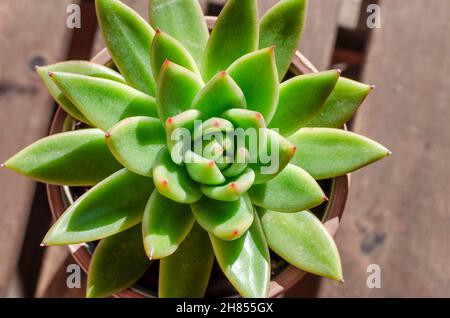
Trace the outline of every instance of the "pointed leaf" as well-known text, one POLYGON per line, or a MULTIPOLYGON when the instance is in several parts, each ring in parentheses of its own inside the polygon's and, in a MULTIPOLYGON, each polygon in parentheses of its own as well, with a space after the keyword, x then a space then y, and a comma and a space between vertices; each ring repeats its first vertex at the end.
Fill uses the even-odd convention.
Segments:
POLYGON ((125 230, 141 222, 146 204, 150 195, 154 188, 151 179, 137 175, 125 169, 122 169, 101 182, 92 188, 71 205, 50 229, 42 242, 46 245, 61 245, 74 244, 98 240, 115 234, 125 230))
POLYGON ((280 80, 282 80, 289 68, 293 56, 300 41, 301 36, 304 27, 306 11, 306 0, 282 0, 272 7, 262 18, 260 24, 260 32, 259 47, 263 48, 276 45, 276 53, 277 67, 280 80))
POLYGON ((91 261, 88 274, 87 293, 87 298, 97 298, 106 297, 119 292, 135 283, 140 278, 141 278, 150 266, 150 261, 146 256, 142 244, 142 238, 141 227, 139 224, 125 231, 102 240, 100 242, 96 248, 91 261))
MULTIPOLYGON (((183 112, 175 116, 171 117, 166 120, 165 125, 167 145, 171 155, 172 161, 177 164, 181 164, 184 159, 184 138, 188 136, 179 135, 178 133, 184 131, 182 130, 187 129, 190 133, 188 137, 191 138, 191 135, 194 130, 194 125, 196 121, 201 119, 203 115, 199 111, 194 109, 190 109, 183 112)), ((191 141, 189 139, 189 146, 191 141)))
POLYGON ((160 263, 159 280, 159 286, 158 290, 160 298, 172 298, 203 297, 207 288, 214 261, 214 254, 207 233, 198 224, 194 224, 191 231, 176 252, 168 257, 161 259, 160 263))
POLYGON ((91 123, 102 130, 106 131, 123 119, 134 116, 144 116, 157 117, 156 107, 156 103, 154 98, 138 91, 126 85, 110 80, 74 74, 54 72, 50 74, 53 80, 66 96, 83 114, 91 123))
POLYGON ((183 67, 199 75, 200 73, 195 61, 187 50, 183 45, 174 38, 167 34, 158 30, 157 30, 153 39, 152 49, 151 54, 151 62, 154 78, 157 83, 158 81, 161 67, 165 60, 169 60, 174 63, 183 67))
POLYGON ((316 216, 309 211, 305 211, 293 213, 283 213, 270 211, 262 209, 258 209, 265 234, 269 247, 276 253, 291 264, 305 271, 318 275, 327 277, 335 280, 342 281, 342 272, 341 263, 338 251, 333 239, 324 226, 316 216))
POLYGON ((106 144, 103 131, 96 129, 84 129, 82 130, 74 131, 56 134, 39 140, 21 151, 6 162, 5 166, 10 169, 38 181, 52 184, 76 186, 87 186, 95 184, 122 168, 120 164, 112 156, 106 144))
POLYGON ((265 149, 260 150, 258 162, 248 165, 255 171, 255 184, 259 184, 267 182, 275 177, 284 169, 298 149, 290 142, 275 131, 271 129, 266 129, 265 132, 267 134, 266 139, 267 140, 265 149))
POLYGON ((381 159, 389 155, 390 151, 378 143, 370 139, 354 133, 338 129, 328 128, 303 128, 289 138, 292 143, 296 145, 299 150, 294 157, 291 162, 296 165, 304 169, 317 180, 331 178, 347 174, 381 159))
POLYGON ((231 202, 218 201, 205 197, 190 206, 197 221, 206 231, 223 240, 233 240, 237 239, 243 235, 251 225, 253 221, 254 215, 253 207, 247 194, 235 201, 231 202))
POLYGON ((230 108, 246 108, 246 99, 241 89, 231 77, 225 72, 219 72, 216 76, 215 75, 197 95, 192 103, 194 108, 200 110, 204 115, 206 119, 213 117, 218 116, 230 108))
POLYGON ((223 241, 211 234, 210 237, 214 252, 219 265, 227 278, 238 291, 242 297, 251 298, 260 298, 267 297, 269 288, 270 278, 270 270, 271 264, 269 250, 267 244, 258 216, 256 214, 253 224, 250 228, 243 236, 236 240, 232 241, 223 241))
POLYGON ((41 67, 37 67, 37 71, 52 96, 59 105, 71 116, 76 119, 85 123, 90 124, 88 120, 62 92, 49 76, 49 72, 64 72, 96 77, 103 78, 119 82, 125 84, 125 81, 121 75, 110 68, 97 64, 84 61, 68 61, 41 67))
POLYGON ((214 27, 206 47, 204 55, 202 72, 205 80, 209 80, 217 73, 224 70, 240 57, 257 49, 258 45, 259 29, 258 22, 257 5, 256 0, 228 0, 221 12, 214 27))
POLYGON ((196 181, 202 184, 211 185, 216 185, 221 184, 225 182, 225 178, 216 164, 213 160, 204 158, 188 149, 185 155, 185 161, 187 171, 191 178, 196 181))
POLYGON ((96 0, 96 10, 99 23, 107 48, 113 59, 114 63, 130 85, 144 93, 153 96, 156 94, 156 85, 152 75, 149 55, 154 34, 154 31, 143 18, 133 10, 120 1, 114 0, 96 0))
POLYGON ((131 117, 121 121, 106 133, 106 141, 109 148, 116 159, 125 167, 132 172, 145 176, 152 177, 152 172, 153 164, 158 153, 166 142, 166 137, 164 128, 159 119, 148 117, 131 117))
POLYGON ((174 253, 189 233, 195 221, 190 209, 189 205, 181 204, 173 201, 161 195, 158 191, 154 191, 151 196, 145 209, 142 226, 144 246, 147 256, 151 259, 160 259, 168 256, 174 253))
POLYGON ((158 154, 154 164, 153 173, 153 177, 155 185, 159 193, 176 202, 189 204, 198 201, 202 196, 199 185, 192 180, 188 174, 185 167, 179 166, 172 161, 168 150, 165 146, 158 154))
POLYGON ((227 180, 225 184, 218 186, 209 186, 201 185, 201 191, 209 198, 221 201, 234 201, 239 200, 240 197, 248 191, 253 184, 255 177, 253 170, 248 168, 248 169, 238 176, 227 180))
POLYGON ((277 109, 273 119, 270 123, 269 127, 279 129, 281 135, 288 136, 294 133, 300 128, 306 125, 321 109, 334 87, 340 75, 339 71, 332 70, 323 72, 298 76, 291 79, 281 84, 280 89, 280 97, 277 109))
POLYGON ((351 80, 346 78, 340 77, 335 87, 322 108, 306 126, 309 127, 319 127, 340 128, 348 121, 349 121, 370 92, 372 91, 373 87, 368 85, 351 80))
POLYGON ((183 67, 169 61, 167 61, 162 65, 160 76, 158 83, 157 100, 157 108, 160 119, 164 122, 170 117, 177 115, 191 108, 194 97, 203 85, 201 79, 194 73, 183 67))
POLYGON ((275 112, 278 101, 279 93, 279 84, 275 60, 274 48, 268 48, 253 52, 242 57, 236 61, 228 68, 227 72, 235 81, 242 90, 245 96, 247 104, 247 108, 261 113, 266 121, 266 124, 270 122, 275 112))
POLYGON ((190 53, 200 66, 205 47, 209 36, 209 32, 203 14, 201 6, 197 0, 170 1, 164 0, 151 0, 149 7, 149 14, 151 25, 156 29, 160 29, 177 39, 190 53))
POLYGON ((282 172, 273 179, 266 183, 253 186, 249 191, 252 202, 256 205, 268 209, 283 212, 294 212, 312 208, 321 204, 327 199, 323 191, 314 179, 304 170, 296 166, 289 164, 282 172))

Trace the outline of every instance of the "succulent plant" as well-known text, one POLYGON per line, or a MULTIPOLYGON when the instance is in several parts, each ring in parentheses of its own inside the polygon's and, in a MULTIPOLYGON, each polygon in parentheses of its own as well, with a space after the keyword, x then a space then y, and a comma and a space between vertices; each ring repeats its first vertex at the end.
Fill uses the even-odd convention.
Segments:
POLYGON ((130 8, 118 0, 96 0, 96 9, 101 29, 113 63, 112 68, 84 61, 69 61, 38 68, 38 72, 58 104, 80 124, 77 129, 43 138, 9 159, 3 166, 39 181, 59 185, 92 187, 69 207, 51 228, 43 240, 43 245, 62 245, 98 241, 89 269, 87 297, 104 297, 120 291, 136 282, 148 269, 152 261, 159 260, 159 297, 200 297, 204 295, 215 259, 231 283, 243 297, 267 297, 271 272, 270 249, 289 263, 305 271, 340 281, 342 277, 341 263, 335 243, 321 222, 310 210, 327 200, 317 181, 344 175, 389 155, 389 150, 372 140, 340 128, 353 114, 371 90, 370 86, 341 77, 338 70, 295 76, 284 81, 303 30, 306 0, 282 0, 258 20, 257 0, 228 0, 210 35, 200 6, 196 0, 173 1, 150 0, 150 25, 130 8), (239 130, 254 129, 258 134, 239 143, 229 133, 239 130), (193 141, 184 143, 174 137, 179 131, 192 133, 193 141))

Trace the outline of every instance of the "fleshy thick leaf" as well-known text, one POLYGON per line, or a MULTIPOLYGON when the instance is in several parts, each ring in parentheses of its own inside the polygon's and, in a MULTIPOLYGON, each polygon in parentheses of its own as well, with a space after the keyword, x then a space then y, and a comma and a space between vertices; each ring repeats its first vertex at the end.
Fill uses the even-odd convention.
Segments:
POLYGON ((166 0, 150 0, 149 11, 149 16, 151 24, 155 29, 160 29, 178 40, 191 54, 196 61, 200 66, 205 47, 209 37, 209 32, 203 14, 201 6, 197 0, 168 1, 166 0))
POLYGON ((160 119, 164 122, 170 117, 175 116, 191 108, 193 99, 203 85, 201 79, 194 73, 183 67, 169 61, 167 61, 162 65, 160 76, 158 83, 157 100, 157 108, 160 119))
POLYGON ((234 201, 239 200, 240 197, 248 191, 253 184, 255 178, 255 174, 251 168, 247 168, 247 170, 238 176, 227 180, 225 184, 217 186, 213 186, 201 185, 201 191, 209 198, 221 201, 234 201))
POLYGON ((338 281, 342 281, 342 272, 341 263, 338 251, 333 239, 319 219, 310 212, 306 211, 291 213, 282 213, 259 209, 262 224, 269 247, 276 253, 291 264, 305 271, 318 275, 327 277, 338 281))
POLYGON ((187 171, 191 178, 196 181, 202 184, 211 185, 216 185, 221 184, 225 182, 225 178, 222 174, 220 170, 214 161, 209 159, 204 158, 197 154, 189 150, 185 153, 185 163, 187 171))
POLYGON ((155 185, 159 193, 176 202, 188 204, 198 201, 202 196, 199 185, 192 180, 186 171, 185 167, 179 166, 172 161, 170 154, 167 148, 164 146, 158 154, 154 164, 153 175, 155 185))
POLYGON ((81 130, 62 133, 43 138, 29 146, 8 160, 4 165, 8 168, 26 176, 42 182, 59 185, 82 186, 94 185, 118 170, 122 168, 110 153, 105 141, 104 134, 100 129, 84 129, 81 130))
POLYGON ((70 206, 51 228, 43 240, 43 244, 48 245, 61 245, 74 244, 93 241, 105 238, 125 230, 141 222, 146 204, 150 195, 154 188, 151 179, 137 175, 125 169, 122 169, 93 187, 70 206))
POLYGON ((227 278, 238 291, 242 297, 251 298, 263 298, 268 296, 269 285, 270 281, 270 256, 267 244, 258 216, 256 214, 253 224, 250 228, 243 236, 236 240, 232 241, 223 241, 211 234, 210 237, 214 252, 219 265, 227 278))
POLYGON ((288 138, 299 150, 294 157, 291 162, 296 165, 303 168, 313 177, 317 180, 331 178, 346 174, 379 160, 389 155, 390 151, 378 143, 370 139, 354 133, 338 129, 328 128, 302 128, 296 133, 288 138))
POLYGON ((255 172, 255 184, 259 184, 267 182, 275 177, 284 169, 298 149, 290 142, 275 131, 271 129, 266 129, 266 148, 261 150, 259 154, 260 155, 259 160, 255 163, 251 163, 250 166, 255 172))
POLYGON ((231 77, 225 72, 219 72, 216 76, 211 79, 206 85, 197 95, 192 103, 194 108, 200 110, 204 115, 205 119, 218 116, 230 108, 246 108, 246 99, 241 89, 231 77))
POLYGON ((371 91, 374 87, 345 78, 340 77, 335 87, 322 108, 306 126, 309 127, 319 127, 340 128, 348 121, 349 121, 371 91))
POLYGON ((233 62, 242 56, 255 50, 258 48, 259 30, 257 8, 257 0, 228 0, 221 12, 214 27, 207 44, 203 61, 203 66, 202 71, 204 79, 208 80, 220 71, 226 70, 233 62))
POLYGON ((96 248, 91 261, 88 274, 87 293, 87 298, 96 298, 107 297, 115 293, 119 292, 135 283, 146 272, 150 265, 150 261, 146 256, 142 244, 142 237, 141 228, 140 224, 125 231, 102 240, 96 248))
POLYGON ((288 164, 282 172, 273 179, 266 183, 253 186, 249 191, 252 202, 256 205, 268 209, 283 212, 295 212, 309 209, 321 204, 327 199, 324 193, 316 181, 304 170, 294 165, 288 164))
POLYGON ((126 85, 110 80, 74 74, 54 72, 50 74, 53 80, 66 96, 83 114, 91 123, 102 130, 106 131, 123 119, 134 116, 144 116, 157 117, 156 106, 156 102, 154 98, 130 87, 126 85))
POLYGON ((272 7, 262 18, 260 22, 260 32, 259 47, 263 48, 276 45, 276 57, 278 73, 280 80, 283 79, 291 63, 292 58, 297 48, 304 27, 306 11, 306 0, 282 0, 272 7))
POLYGON ((125 84, 125 81, 121 75, 110 68, 97 64, 84 61, 68 61, 41 67, 37 67, 37 71, 52 96, 59 105, 72 117, 85 123, 90 124, 86 117, 82 114, 70 100, 66 98, 62 92, 49 76, 49 72, 62 72, 71 73, 107 79, 119 82, 125 84))
POLYGON ((142 229, 145 250, 147 255, 151 259, 160 259, 168 256, 174 253, 189 233, 195 221, 190 209, 189 205, 181 204, 173 201, 161 195, 158 191, 154 191, 151 196, 145 210, 143 218, 142 229))
POLYGON ((204 296, 210 277, 214 261, 214 255, 208 235, 198 224, 194 224, 191 231, 176 252, 168 257, 164 258, 160 261, 159 284, 158 292, 160 298, 179 298, 194 297, 198 298, 204 296))
POLYGON ((239 200, 232 202, 217 201, 205 197, 190 206, 197 221, 206 231, 223 240, 235 240, 242 236, 252 224, 254 217, 253 207, 248 196, 249 195, 244 195, 239 200))
POLYGON ((247 54, 236 61, 228 68, 227 72, 235 81, 242 90, 245 96, 247 104, 247 108, 261 113, 266 121, 266 124, 270 122, 276 110, 279 96, 279 82, 276 67, 274 47, 260 50, 247 54))
POLYGON ((107 48, 113 59, 114 63, 129 84, 135 88, 148 95, 155 96, 156 92, 156 84, 152 74, 149 55, 153 38, 155 32, 141 16, 133 10, 120 1, 114 0, 96 0, 96 10, 99 23, 107 48))
POLYGON ((332 70, 323 72, 297 76, 285 82, 280 85, 280 96, 278 106, 274 117, 270 123, 269 127, 279 129, 281 135, 288 136, 294 133, 300 128, 306 125, 320 110, 335 86, 340 75, 339 71, 332 70))
POLYGON ((161 67, 166 59, 188 69, 196 74, 201 75, 195 61, 187 50, 183 45, 174 38, 167 34, 158 30, 157 30, 153 40, 151 55, 151 62, 154 78, 157 83, 158 81, 161 67))
POLYGON ((106 133, 106 142, 111 152, 120 163, 129 170, 140 175, 151 177, 153 165, 157 155, 166 142, 166 137, 164 128, 159 119, 148 117, 130 117, 120 122, 106 133))

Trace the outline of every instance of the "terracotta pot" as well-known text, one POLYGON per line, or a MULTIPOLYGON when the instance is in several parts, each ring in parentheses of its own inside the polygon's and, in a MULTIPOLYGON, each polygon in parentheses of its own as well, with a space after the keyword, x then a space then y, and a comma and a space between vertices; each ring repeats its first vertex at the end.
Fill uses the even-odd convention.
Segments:
MULTIPOLYGON (((350 175, 346 175, 328 181, 329 188, 327 192, 329 200, 326 206, 321 206, 316 210, 316 214, 321 214, 323 223, 331 235, 334 236, 340 223, 344 210, 348 194, 350 175)), ((305 272, 289 265, 277 275, 271 279, 269 297, 277 297, 282 295, 299 282, 305 276, 305 272)), ((70 204, 70 189, 66 187, 47 185, 47 192, 49 203, 54 220, 58 219, 70 204)), ((86 244, 68 245, 73 258, 87 274, 91 258, 91 254, 86 244)), ((317 72, 317 70, 310 61, 297 51, 293 59, 290 71, 296 75, 317 72)), ((67 130, 67 115, 63 109, 59 108, 54 116, 50 132, 50 134, 55 134, 67 130)), ((134 286, 114 295, 115 297, 128 298, 133 297, 138 298, 151 297, 155 297, 156 294, 152 295, 134 286)), ((111 59, 109 54, 105 48, 90 61, 95 63, 107 65, 111 63, 111 59)), ((210 30, 214 25, 217 17, 205 17, 210 30)))

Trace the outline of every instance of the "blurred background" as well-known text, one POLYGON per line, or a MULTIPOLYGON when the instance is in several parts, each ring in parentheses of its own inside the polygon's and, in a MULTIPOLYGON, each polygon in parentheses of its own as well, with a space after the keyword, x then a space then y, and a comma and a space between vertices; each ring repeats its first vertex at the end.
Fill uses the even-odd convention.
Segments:
MULTIPOLYGON (((381 142, 394 153, 391 157, 353 174, 347 207, 336 237, 343 264, 345 285, 308 275, 286 296, 293 297, 450 297, 450 225, 449 192, 450 166, 450 0, 309 0, 308 15, 305 32, 299 49, 318 69, 341 68, 344 75, 377 86, 348 126, 355 131, 381 142), (371 284, 375 271, 379 274, 379 284, 371 284)), ((70 59, 89 59, 104 47, 97 26, 93 0, 0 0, 0 161, 6 159, 24 147, 47 134, 56 107, 34 70, 35 66, 70 59), (66 25, 69 4, 79 4, 81 9, 81 28, 70 29, 66 25)), ((68 289, 65 284, 67 264, 74 263, 66 247, 39 248, 39 244, 52 221, 44 186, 8 171, 0 171, 0 297, 83 297, 84 289, 68 289)), ((207 15, 217 15, 225 1, 215 0, 200 0, 207 15)), ((147 0, 125 0, 136 10, 147 18, 147 0)), ((274 0, 259 0, 261 14, 278 1, 274 0)))

